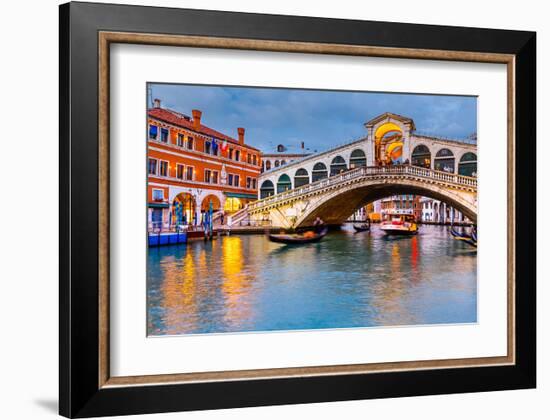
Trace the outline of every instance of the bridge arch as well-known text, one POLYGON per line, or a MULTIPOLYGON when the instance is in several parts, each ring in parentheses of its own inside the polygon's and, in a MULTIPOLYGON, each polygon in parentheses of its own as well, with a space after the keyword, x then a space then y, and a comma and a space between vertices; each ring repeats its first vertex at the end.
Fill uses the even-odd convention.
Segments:
POLYGON ((347 170, 347 167, 346 162, 342 156, 338 155, 332 159, 330 166, 330 176, 333 176, 338 174, 347 170))
POLYGON ((312 173, 312 182, 315 182, 319 180, 324 179, 328 177, 328 173, 327 166, 322 162, 318 162, 313 166, 312 173))
POLYGON ((280 176, 277 182, 277 187, 276 189, 278 194, 288 190, 292 189, 292 185, 290 177, 285 173, 280 176))
POLYGON ((375 139, 378 140, 382 139, 385 135, 391 132, 398 132, 403 133, 403 128, 395 122, 389 121, 388 121, 381 124, 376 128, 375 135, 375 139))
POLYGON ((460 175, 471 176, 477 176, 477 155, 472 152, 465 152, 461 157, 458 166, 458 172, 460 175))
POLYGON ((309 179, 309 175, 306 169, 302 168, 300 168, 295 172, 294 179, 294 188, 296 188, 309 184, 310 180, 309 179))
POLYGON ((429 168, 431 168, 431 162, 432 158, 430 149, 426 145, 422 144, 418 144, 413 150, 411 156, 411 164, 414 166, 429 168))
POLYGON ((382 163, 387 164, 398 164, 403 162, 404 142, 405 127, 401 125, 401 123, 396 120, 392 121, 385 121, 374 127, 374 149, 375 163, 378 164, 382 163))
POLYGON ((295 222, 295 227, 311 226, 316 217, 320 217, 326 224, 341 224, 358 209, 372 202, 388 196, 410 194, 428 197, 446 204, 458 210, 475 223, 477 219, 477 212, 476 205, 469 201, 457 191, 447 190, 437 185, 413 179, 396 179, 391 181, 377 180, 367 180, 349 186, 345 189, 336 189, 311 205, 295 222))
POLYGON ((362 149, 354 149, 351 153, 350 155, 349 166, 350 169, 357 168, 355 167, 367 166, 366 154, 365 153, 362 149))
POLYGON ((261 184, 260 189, 260 199, 266 198, 275 194, 275 190, 273 182, 269 180, 266 180, 261 184))
POLYGON ((434 169, 439 171, 443 171, 451 173, 455 173, 455 158, 453 153, 450 149, 446 148, 441 148, 436 154, 434 161, 434 169))

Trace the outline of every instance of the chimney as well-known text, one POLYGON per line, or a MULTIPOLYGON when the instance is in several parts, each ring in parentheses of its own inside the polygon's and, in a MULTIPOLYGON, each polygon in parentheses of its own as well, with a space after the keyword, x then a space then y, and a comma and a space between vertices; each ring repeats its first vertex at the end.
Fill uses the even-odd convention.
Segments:
POLYGON ((154 108, 161 108, 161 100, 157 98, 155 98, 153 102, 154 102, 154 108))
POLYGON ((199 110, 194 109, 193 111, 192 109, 193 123, 193 127, 196 131, 197 130, 200 128, 201 124, 201 120, 202 112, 199 110))
POLYGON ((245 128, 241 127, 240 126, 237 130, 238 132, 238 136, 239 144, 244 145, 244 140, 245 128))

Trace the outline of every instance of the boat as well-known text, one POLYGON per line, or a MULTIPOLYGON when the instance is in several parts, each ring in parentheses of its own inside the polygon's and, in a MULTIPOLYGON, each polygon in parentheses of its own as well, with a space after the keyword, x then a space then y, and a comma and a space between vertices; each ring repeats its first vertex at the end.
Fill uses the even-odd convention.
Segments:
POLYGON ((368 231, 370 230, 370 226, 366 225, 353 225, 354 230, 357 232, 361 232, 368 231))
POLYGON ((477 247, 477 232, 475 228, 473 226, 470 234, 468 234, 464 232, 459 232, 455 230, 453 226, 450 227, 450 232, 453 237, 458 240, 461 240, 475 247, 477 247))
POLYGON ((380 229, 385 233, 389 235, 414 235, 418 233, 418 226, 413 215, 411 214, 391 214, 381 223, 380 229))
POLYGON ((451 235, 455 238, 459 240, 468 240, 472 237, 464 232, 459 232, 453 228, 455 227, 453 226, 451 226, 449 230, 450 230, 451 235))
POLYGON ((359 232, 370 231, 370 221, 368 218, 367 221, 364 223, 360 225, 358 225, 354 224, 353 227, 356 232, 359 232))
POLYGON ((270 241, 278 243, 293 244, 301 244, 312 243, 320 241, 328 232, 328 228, 324 228, 323 230, 318 233, 314 233, 310 231, 311 233, 306 232, 305 234, 269 234, 268 236, 270 241))
POLYGON ((471 232, 471 237, 474 242, 475 240, 476 246, 477 244, 477 230, 476 226, 473 226, 471 232))

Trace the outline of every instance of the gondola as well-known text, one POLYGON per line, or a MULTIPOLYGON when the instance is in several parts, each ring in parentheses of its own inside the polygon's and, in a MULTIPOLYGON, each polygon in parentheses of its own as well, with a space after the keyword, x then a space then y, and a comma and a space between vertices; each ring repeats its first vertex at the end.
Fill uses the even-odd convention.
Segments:
POLYGON ((450 232, 453 237, 458 240, 461 240, 475 247, 477 247, 477 233, 475 229, 476 228, 472 228, 472 231, 470 235, 465 233, 461 233, 455 230, 453 226, 450 227, 450 232))
POLYGON ((268 236, 270 241, 278 243, 291 244, 304 244, 317 242, 321 240, 328 232, 328 228, 324 228, 322 231, 317 234, 311 236, 307 236, 296 234, 269 234, 268 236))
POLYGON ((366 222, 360 225, 355 225, 354 223, 353 227, 356 232, 361 232, 370 231, 370 220, 367 220, 366 222))
POLYGON ((362 225, 358 226, 359 225, 353 225, 354 230, 357 232, 361 232, 368 231, 370 230, 370 226, 366 225, 362 225))
POLYGON ((452 227, 451 225, 450 230, 451 235, 457 239, 462 240, 470 240, 471 238, 471 236, 465 233, 462 233, 455 230, 453 226, 452 227))

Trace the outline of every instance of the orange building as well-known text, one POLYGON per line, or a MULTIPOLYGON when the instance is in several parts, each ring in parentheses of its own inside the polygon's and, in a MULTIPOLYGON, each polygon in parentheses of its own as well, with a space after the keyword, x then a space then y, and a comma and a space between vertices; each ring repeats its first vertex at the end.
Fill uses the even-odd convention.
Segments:
POLYGON ((160 100, 155 99, 153 108, 148 110, 148 215, 149 229, 162 227, 163 231, 180 224, 187 225, 200 224, 206 212, 211 208, 217 216, 230 214, 240 209, 248 202, 257 198, 258 184, 257 179, 261 169, 260 150, 245 144, 245 128, 237 128, 238 140, 202 124, 202 112, 194 109, 191 117, 172 110, 162 108, 160 100))

